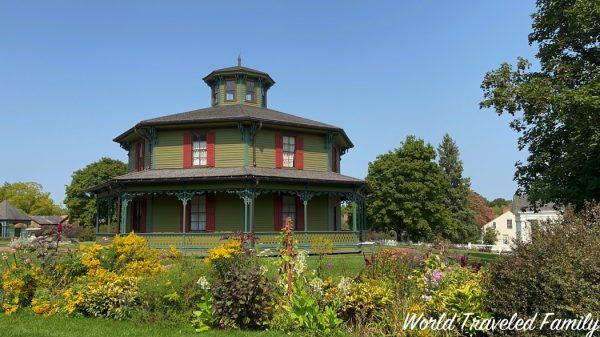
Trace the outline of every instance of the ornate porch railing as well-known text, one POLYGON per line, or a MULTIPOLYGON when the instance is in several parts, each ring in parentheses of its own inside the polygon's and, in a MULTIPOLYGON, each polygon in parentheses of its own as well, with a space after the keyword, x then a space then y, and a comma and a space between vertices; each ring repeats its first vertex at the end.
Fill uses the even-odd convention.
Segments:
MULTIPOLYGON (((210 249, 218 246, 225 238, 234 233, 230 232, 215 232, 213 233, 135 233, 147 241, 150 247, 158 249, 166 249, 174 247, 182 251, 188 251, 203 255, 210 249)), ((332 242, 334 249, 333 253, 347 253, 360 252, 359 241, 359 233, 352 231, 312 231, 310 232, 295 232, 295 237, 300 248, 310 251, 311 243, 315 238, 320 237, 326 238, 332 242)), ((256 237, 255 248, 259 250, 272 249, 278 248, 280 237, 280 232, 255 232, 256 237)), ((96 241, 101 244, 108 244, 116 234, 112 233, 98 233, 96 236, 96 241)))

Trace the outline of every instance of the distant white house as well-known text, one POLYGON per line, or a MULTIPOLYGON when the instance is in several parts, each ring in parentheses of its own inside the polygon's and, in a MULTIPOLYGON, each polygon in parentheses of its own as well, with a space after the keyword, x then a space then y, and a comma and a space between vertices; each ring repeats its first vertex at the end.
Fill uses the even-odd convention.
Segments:
POLYGON ((561 214, 560 210, 556 209, 555 205, 551 203, 539 206, 534 210, 533 205, 528 200, 526 195, 520 196, 515 195, 513 198, 513 203, 512 210, 515 216, 516 228, 516 237, 523 241, 530 241, 531 237, 531 223, 536 222, 540 223, 542 222, 558 220, 561 214))
POLYGON ((495 245, 499 245, 506 246, 503 248, 507 248, 517 237, 516 223, 515 214, 508 209, 505 209, 503 214, 502 214, 483 226, 484 231, 489 228, 496 230, 497 234, 495 245))

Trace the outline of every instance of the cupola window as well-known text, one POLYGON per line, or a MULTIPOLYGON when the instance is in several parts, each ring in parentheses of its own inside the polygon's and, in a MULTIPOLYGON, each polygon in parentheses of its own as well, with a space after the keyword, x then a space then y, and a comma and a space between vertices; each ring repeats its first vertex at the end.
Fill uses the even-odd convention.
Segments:
POLYGON ((233 80, 227 80, 226 83, 226 100, 229 101, 234 101, 236 96, 236 82, 233 80))
POLYGON ((217 104, 218 102, 219 88, 219 84, 216 84, 212 86, 211 91, 212 100, 213 104, 217 104))
POLYGON ((205 135, 198 135, 194 136, 192 144, 192 166, 207 166, 207 143, 205 135))
POLYGON ((296 141, 295 137, 289 136, 283 136, 283 167, 294 167, 296 141))
POLYGON ((255 102, 255 82, 251 81, 246 81, 245 85, 246 89, 246 95, 245 100, 249 102, 255 102))

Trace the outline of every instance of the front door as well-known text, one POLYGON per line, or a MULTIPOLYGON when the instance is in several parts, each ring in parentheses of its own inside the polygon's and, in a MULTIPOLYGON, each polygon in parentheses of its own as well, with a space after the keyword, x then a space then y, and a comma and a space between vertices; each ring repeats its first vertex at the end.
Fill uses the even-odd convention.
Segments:
POLYGON ((145 197, 140 197, 135 199, 135 200, 132 204, 132 215, 131 228, 134 232, 139 233, 146 233, 146 221, 147 203, 145 197))

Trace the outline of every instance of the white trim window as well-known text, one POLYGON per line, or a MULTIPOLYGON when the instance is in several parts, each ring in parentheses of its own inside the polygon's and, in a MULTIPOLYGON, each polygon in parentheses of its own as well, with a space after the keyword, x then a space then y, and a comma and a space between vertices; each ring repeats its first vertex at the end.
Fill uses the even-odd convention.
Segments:
POLYGON ((295 137, 289 136, 283 136, 283 167, 290 167, 288 168, 294 167, 295 155, 295 146, 296 141, 295 137))
POLYGON ((200 196, 194 196, 191 201, 190 218, 190 231, 206 231, 206 198, 204 194, 200 196))
POLYGON ((207 143, 206 138, 203 134, 203 136, 195 136, 192 145, 192 166, 207 166, 207 143))
POLYGON ((287 218, 291 218, 293 226, 293 228, 296 228, 296 201, 295 197, 291 196, 283 196, 282 199, 282 227, 285 227, 285 223, 287 218))
POLYGON ((246 90, 246 95, 245 100, 249 102, 255 102, 255 82, 251 81, 247 81, 245 82, 246 90))
POLYGON ((234 101, 236 98, 236 82, 233 80, 227 80, 225 83, 226 89, 225 93, 226 101, 234 101))

